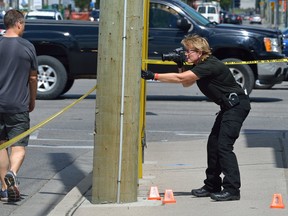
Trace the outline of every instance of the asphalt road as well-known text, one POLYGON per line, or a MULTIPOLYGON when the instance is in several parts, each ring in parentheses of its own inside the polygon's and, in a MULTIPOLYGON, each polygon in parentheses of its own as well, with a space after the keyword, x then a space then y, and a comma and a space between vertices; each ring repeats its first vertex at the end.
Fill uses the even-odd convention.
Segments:
MULTIPOLYGON (((150 82, 148 86, 147 121, 147 141, 157 141, 161 140, 165 141, 184 140, 188 140, 202 136, 207 136, 215 119, 215 115, 219 110, 218 106, 210 102, 202 94, 196 86, 189 88, 183 88, 179 85, 150 82)), ((279 133, 284 130, 288 130, 287 119, 287 106, 288 96, 287 92, 288 86, 288 82, 284 82, 280 85, 277 85, 268 90, 253 90, 251 95, 252 109, 243 126, 243 130, 247 133, 251 133, 256 130, 265 133, 279 133)))
MULTIPOLYGON (((38 192, 53 178, 71 164, 78 157, 92 150, 94 141, 93 142, 94 119, 96 96, 94 91, 90 96, 41 128, 40 128, 31 135, 30 144, 27 150, 27 156, 22 168, 18 175, 19 176, 22 201, 15 203, 0 203, 1 212, 1 216, 11 215, 22 205, 26 202, 33 199, 33 195, 38 192)), ((218 110, 218 107, 203 96, 196 86, 185 88, 176 84, 167 84, 156 82, 147 82, 147 107, 146 111, 147 117, 146 122, 147 140, 148 148, 151 141, 161 141, 164 143, 168 141, 190 140, 208 136, 211 127, 215 118, 215 114, 218 110)), ((270 133, 277 134, 281 137, 284 131, 288 130, 287 120, 288 116, 287 110, 288 104, 288 83, 284 81, 281 85, 277 85, 269 90, 253 90, 251 95, 252 107, 251 113, 243 126, 242 133, 257 133, 260 137, 262 133, 270 133)), ((82 80, 76 82, 72 89, 66 94, 57 100, 37 101, 37 107, 35 111, 31 113, 31 125, 34 126, 73 102, 83 94, 92 88, 95 84, 95 80, 82 80)), ((83 178, 85 172, 79 169, 76 175, 70 178, 65 175, 59 175, 56 179, 66 187, 54 188, 52 185, 51 191, 40 192, 43 195, 53 193, 55 198, 52 202, 52 205, 58 203, 65 195, 70 190, 83 178)), ((47 214, 51 209, 51 205, 46 210, 47 214)))

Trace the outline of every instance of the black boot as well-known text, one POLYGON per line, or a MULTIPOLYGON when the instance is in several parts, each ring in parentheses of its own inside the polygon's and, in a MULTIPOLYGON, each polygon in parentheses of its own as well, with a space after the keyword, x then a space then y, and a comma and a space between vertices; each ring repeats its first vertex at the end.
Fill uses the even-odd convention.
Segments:
POLYGON ((213 191, 208 190, 204 185, 203 187, 202 187, 198 189, 192 189, 191 194, 197 197, 210 197, 210 196, 212 192, 216 192, 221 191, 221 189, 213 191))
POLYGON ((215 200, 216 201, 225 201, 240 200, 240 194, 239 192, 235 193, 232 193, 228 191, 223 190, 223 191, 216 193, 211 193, 211 199, 215 200))

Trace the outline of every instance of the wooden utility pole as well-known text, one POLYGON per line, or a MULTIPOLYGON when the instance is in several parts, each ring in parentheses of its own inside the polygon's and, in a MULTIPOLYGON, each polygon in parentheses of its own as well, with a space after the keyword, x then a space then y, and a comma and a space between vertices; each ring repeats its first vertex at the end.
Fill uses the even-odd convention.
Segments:
POLYGON ((137 201, 138 178, 138 154, 139 132, 139 106, 140 85, 141 53, 143 22, 143 0, 105 0, 100 3, 100 24, 98 47, 98 58, 97 79, 95 137, 92 188, 92 204, 109 203, 117 203, 118 189, 120 183, 120 202, 123 203, 137 201), (121 114, 121 106, 123 82, 122 77, 122 68, 125 64, 124 110, 121 114), (121 133, 121 117, 123 122, 123 152, 120 151, 121 133), (121 161, 122 165, 120 182, 118 181, 119 167, 119 155, 123 156, 121 161), (124 5, 126 2, 126 24, 124 20, 124 5), (126 44, 124 53, 123 51, 124 39, 126 44), (125 24, 127 33, 122 29, 125 24))

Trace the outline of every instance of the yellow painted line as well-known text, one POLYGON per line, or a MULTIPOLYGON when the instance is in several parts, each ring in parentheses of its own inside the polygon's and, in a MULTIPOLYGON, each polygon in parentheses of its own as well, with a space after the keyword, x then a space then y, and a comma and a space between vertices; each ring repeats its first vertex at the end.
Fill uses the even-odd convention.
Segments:
POLYGON ((8 147, 22 139, 29 135, 35 131, 39 128, 45 125, 57 117, 65 112, 72 107, 77 104, 89 95, 95 90, 96 90, 97 86, 94 86, 93 88, 88 91, 88 92, 78 99, 71 104, 67 106, 55 114, 49 117, 45 120, 34 126, 28 130, 21 134, 4 143, 0 145, 0 150, 4 149, 8 147))
MULTIPOLYGON (((288 62, 288 58, 281 58, 283 59, 278 59, 262 60, 247 61, 231 62, 223 62, 227 65, 242 64, 256 64, 261 63, 259 64, 266 63, 273 63, 284 62, 288 62)), ((145 59, 147 60, 143 60, 143 62, 148 64, 171 65, 175 65, 177 64, 172 61, 165 61, 159 60, 145 59)))

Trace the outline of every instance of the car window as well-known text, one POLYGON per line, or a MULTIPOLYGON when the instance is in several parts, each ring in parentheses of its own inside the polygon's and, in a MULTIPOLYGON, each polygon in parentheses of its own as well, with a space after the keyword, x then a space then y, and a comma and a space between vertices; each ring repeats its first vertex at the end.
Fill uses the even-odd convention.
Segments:
POLYGON ((59 15, 57 15, 57 20, 62 20, 61 16, 59 15))
POLYGON ((205 5, 204 7, 200 6, 198 8, 198 12, 201 13, 205 13, 206 9, 205 5))
POLYGON ((208 13, 212 13, 215 14, 216 12, 216 8, 214 7, 208 7, 208 13))
POLYGON ((156 4, 150 4, 149 24, 151 28, 177 28, 177 21, 180 17, 178 13, 173 9, 164 5, 156 4))
POLYGON ((46 19, 53 20, 56 18, 49 16, 26 16, 26 19, 46 19))
POLYGON ((185 12, 189 14, 190 18, 191 16, 193 20, 200 25, 206 26, 211 25, 211 22, 200 13, 197 12, 190 6, 181 1, 177 2, 177 4, 179 4, 184 11, 185 9, 185 12))

